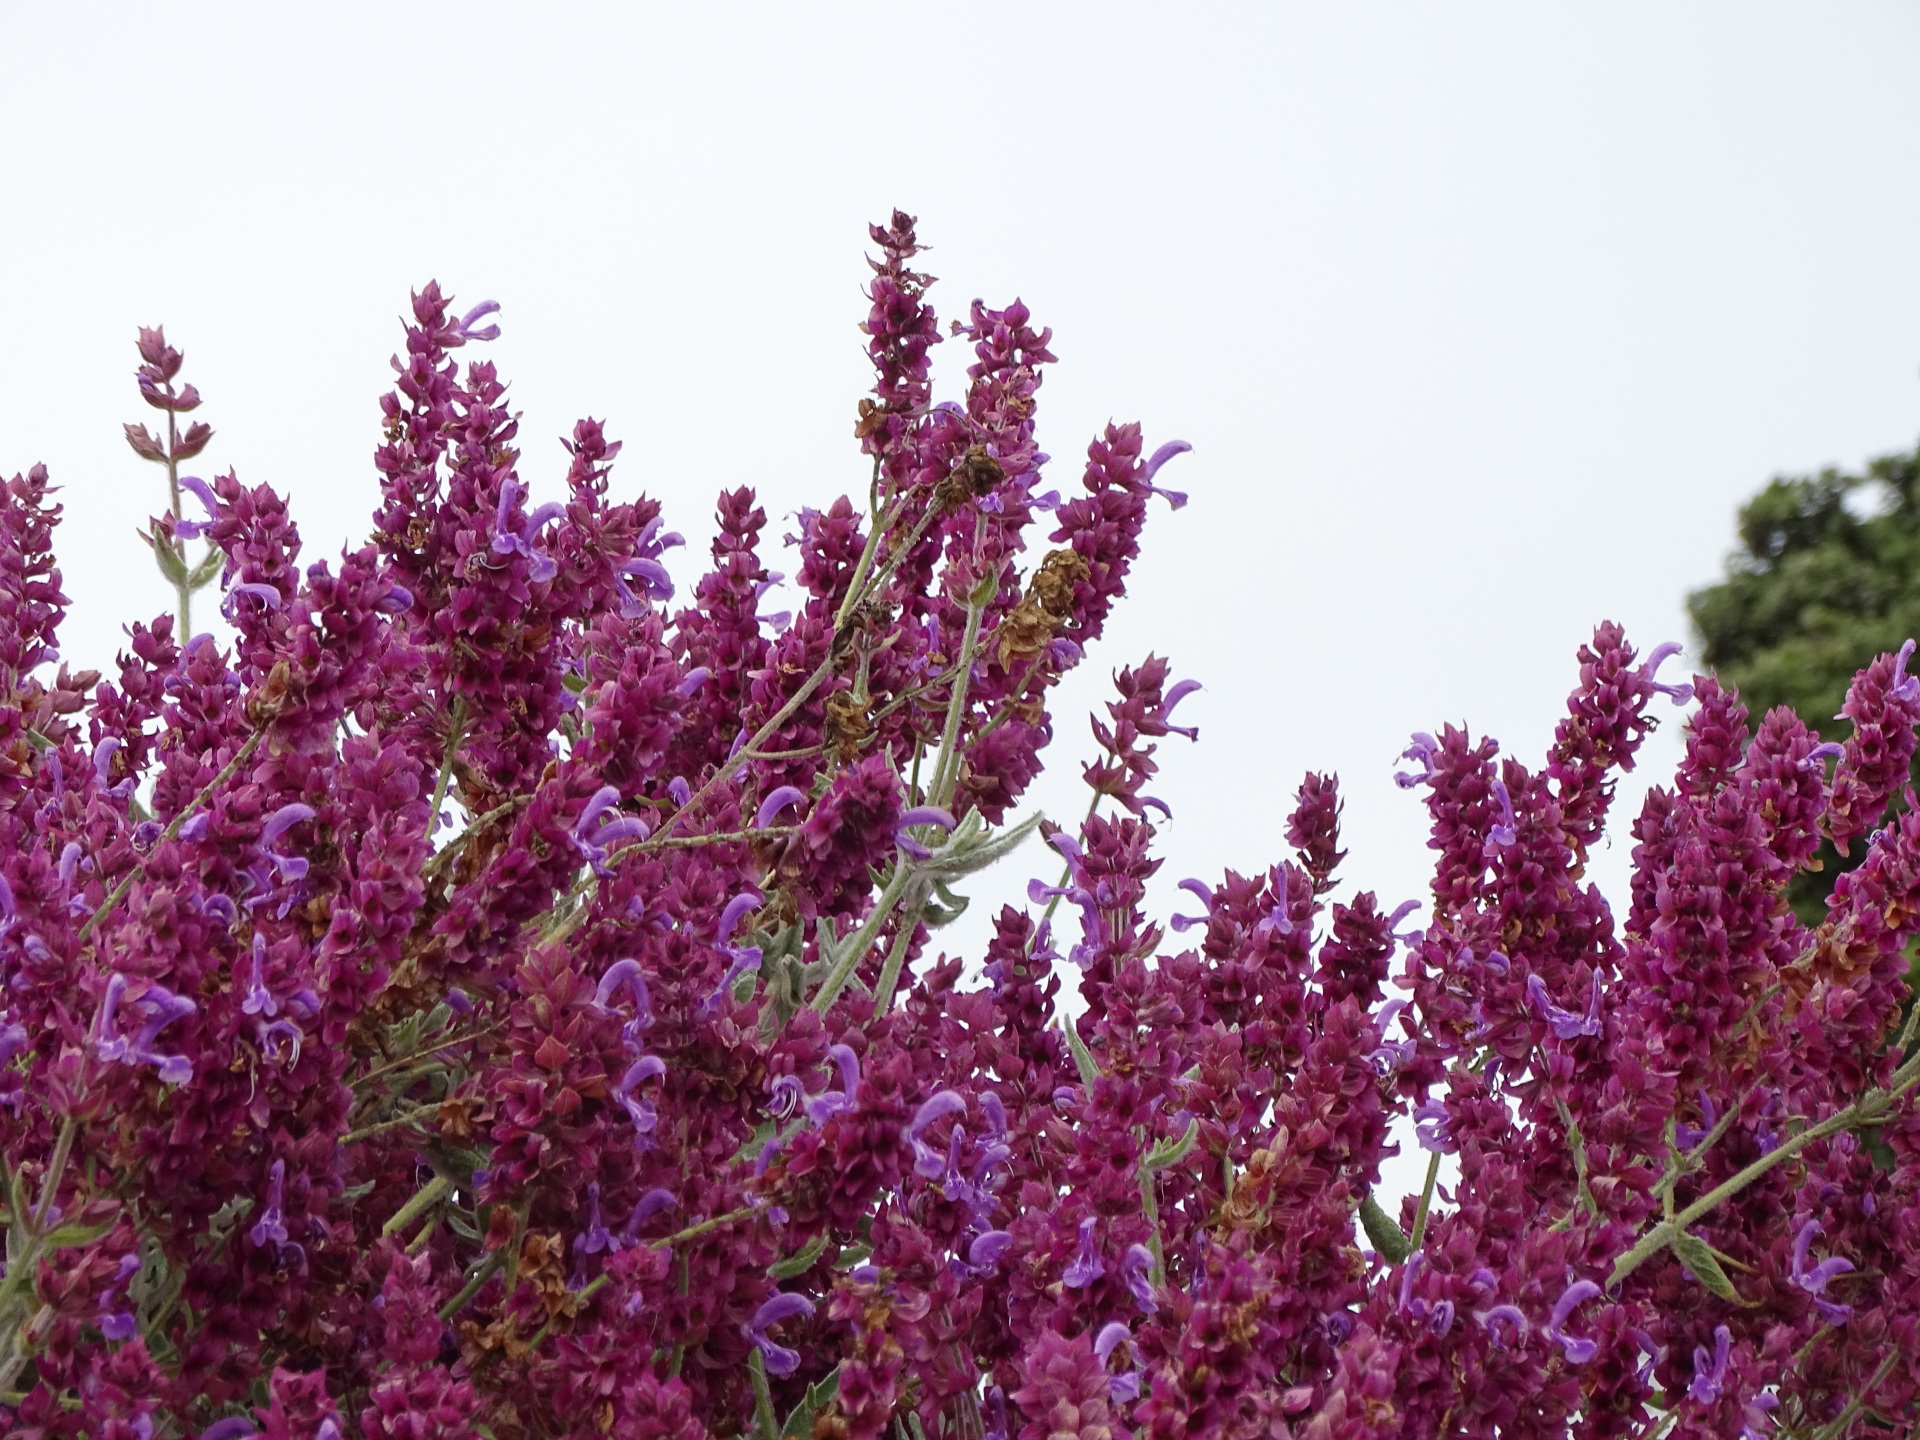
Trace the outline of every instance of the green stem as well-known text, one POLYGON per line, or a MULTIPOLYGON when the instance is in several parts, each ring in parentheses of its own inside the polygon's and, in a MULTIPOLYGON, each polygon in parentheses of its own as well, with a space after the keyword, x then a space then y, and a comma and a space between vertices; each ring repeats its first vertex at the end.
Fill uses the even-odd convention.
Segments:
MULTIPOLYGON (((193 799, 175 818, 162 833, 161 841, 175 839, 181 828, 201 807, 216 790, 234 775, 259 746, 267 733, 263 725, 257 729, 228 763, 193 799)), ((127 874, 80 929, 76 938, 76 946, 83 945, 144 872, 146 862, 142 861, 127 874)))
POLYGON ((406 1069, 438 1052, 482 1039, 501 1028, 498 1023, 480 1030, 446 1040, 422 1050, 412 1052, 351 1082, 349 1087, 356 1089, 395 1072, 406 1069))
POLYGON ((879 544, 885 532, 899 517, 903 499, 890 507, 885 517, 875 516, 868 536, 849 583, 846 595, 834 619, 833 629, 837 632, 848 623, 854 609, 860 601, 868 572, 877 553, 879 544))
POLYGON ((872 944, 907 887, 910 873, 904 864, 897 865, 865 922, 848 940, 843 953, 808 1005, 818 1013, 825 1014, 853 974, 856 967, 872 944))
POLYGON ((922 895, 909 903, 885 961, 875 990, 874 1019, 881 1019, 890 1009, 906 956, 924 909, 926 896, 922 895))
POLYGON ((446 868, 472 838, 494 823, 528 804, 533 797, 529 795, 516 795, 471 822, 462 833, 433 855, 421 873, 425 879, 432 880, 446 868))
POLYGON ((1430 1157, 1422 1192, 1417 1206, 1413 1229, 1409 1239, 1412 1250, 1418 1250, 1422 1245, 1428 1222, 1431 1201, 1435 1188, 1441 1155, 1437 1150, 1430 1157))
POLYGON ((1692 1171, 1710 1148, 1724 1135, 1740 1112, 1740 1105, 1733 1105, 1717 1120, 1715 1125, 1703 1139, 1671 1166, 1656 1184, 1651 1194, 1664 1199, 1684 1176, 1692 1171))
POLYGON ((1865 1386, 1856 1391, 1847 1405, 1834 1419, 1813 1432, 1812 1440, 1838 1440, 1874 1391, 1884 1382, 1903 1355, 1897 1345, 1892 1347, 1872 1378, 1865 1386))
POLYGON ((1852 1105, 1804 1131, 1758 1159, 1672 1218, 1655 1226, 1618 1260, 1607 1284, 1610 1290, 1704 1215, 1816 1141, 1888 1112, 1896 1101, 1920 1082, 1920 1056, 1897 1070, 1893 1079, 1898 1082, 1893 1090, 1873 1090, 1852 1105))
POLYGON ((42 1231, 67 1167, 79 1125, 73 1117, 67 1117, 58 1133, 53 1153, 43 1180, 42 1191, 32 1219, 32 1232, 37 1236, 42 1231))
POLYGON ((761 1440, 780 1440, 779 1428, 772 1409, 772 1403, 761 1351, 756 1345, 751 1351, 748 1358, 748 1365, 755 1402, 755 1416, 761 1440))
POLYGON ((453 1188, 453 1180, 443 1175, 436 1174, 433 1178, 389 1219, 383 1227, 381 1233, 383 1238, 391 1236, 405 1229, 409 1224, 442 1198, 453 1188))
MULTIPOLYGON (((177 524, 183 516, 182 495, 179 479, 178 462, 174 455, 179 443, 176 413, 167 409, 168 451, 166 462, 169 489, 171 518, 177 524)), ((180 627, 179 634, 183 639, 193 634, 191 622, 191 591, 186 578, 173 583, 179 605, 180 627)), ((170 544, 182 571, 186 571, 186 545, 176 535, 170 544)), ((174 386, 170 380, 165 389, 169 399, 175 398, 174 386)))
POLYGON ((409 1110, 398 1116, 347 1133, 341 1137, 339 1143, 344 1146, 401 1128, 420 1123, 438 1112, 439 1106, 438 1102, 409 1110))
POLYGON ((507 1252, 503 1249, 491 1253, 459 1292, 439 1310, 438 1317, 443 1323, 451 1321, 505 1263, 507 1252))
POLYGON ((432 799, 428 823, 429 837, 438 826, 441 810, 448 788, 457 751, 463 736, 467 714, 466 699, 462 696, 456 696, 451 707, 448 736, 432 799))
POLYGON ((676 1233, 648 1243, 648 1247, 654 1249, 667 1249, 741 1219, 757 1214, 758 1207, 750 1204, 691 1225, 676 1233))
POLYGON ((984 611, 984 603, 969 604, 959 660, 948 707, 931 787, 931 804, 944 807, 949 801, 959 773, 958 735, 966 708, 971 672, 977 653, 979 634, 984 611))

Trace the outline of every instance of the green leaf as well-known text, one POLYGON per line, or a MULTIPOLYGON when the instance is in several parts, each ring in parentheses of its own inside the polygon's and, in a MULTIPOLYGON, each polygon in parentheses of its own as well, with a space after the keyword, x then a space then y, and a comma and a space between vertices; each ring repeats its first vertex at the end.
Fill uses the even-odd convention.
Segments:
POLYGON ((787 1280, 800 1276, 812 1268, 829 1244, 829 1237, 825 1232, 816 1236, 799 1252, 768 1267, 767 1275, 774 1280, 787 1280))
POLYGON ((779 1429, 782 1440, 810 1440, 813 1425, 818 1413, 837 1397, 841 1370, 837 1367, 827 1377, 810 1387, 779 1429))
POLYGON ((1091 1092, 1098 1075, 1097 1066, 1071 1020, 1063 1017, 1061 1027, 1083 1085, 1091 1092))
POLYGON ((77 1248, 93 1243, 109 1232, 117 1222, 116 1220, 94 1225, 69 1225, 59 1227, 44 1236, 44 1244, 51 1249, 77 1248))
POLYGON ((364 1198, 373 1191, 377 1182, 373 1180, 369 1180, 344 1189, 339 1197, 339 1203, 346 1205, 351 1205, 364 1198))
POLYGON ((187 583, 191 589, 196 591, 204 588, 215 580, 221 572, 226 558, 224 552, 216 548, 211 550, 190 572, 187 583))
POLYGON ((1700 1282, 1714 1294, 1736 1304, 1744 1303, 1705 1241, 1684 1231, 1676 1233, 1671 1242, 1671 1248, 1678 1259, 1700 1282))
POLYGON ((996 833, 987 831, 976 809, 970 812, 945 843, 934 850, 928 859, 914 863, 914 873, 940 880, 951 880, 980 871, 1008 855, 1029 837, 1045 817, 1039 811, 1018 824, 996 833))
POLYGON ((1179 1163, 1194 1149, 1199 1133, 1199 1123, 1197 1118, 1190 1118, 1185 1131, 1178 1139, 1164 1139, 1156 1143, 1142 1161, 1142 1169, 1150 1173, 1166 1169, 1179 1163))
POLYGON ((169 584, 178 587, 187 584, 188 573, 184 562, 171 546, 162 541, 149 539, 149 545, 160 571, 169 584))
POLYGON ((1359 1212, 1362 1228, 1375 1249, 1393 1263, 1403 1263, 1412 1253, 1412 1245, 1409 1237, 1369 1193, 1361 1202, 1359 1212))

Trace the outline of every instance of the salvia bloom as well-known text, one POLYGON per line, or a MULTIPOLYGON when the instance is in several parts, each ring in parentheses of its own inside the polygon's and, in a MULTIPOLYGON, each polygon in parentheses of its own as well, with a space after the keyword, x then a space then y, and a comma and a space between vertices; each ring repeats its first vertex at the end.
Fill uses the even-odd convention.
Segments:
POLYGON ((1195 741, 1193 684, 1156 656, 1121 671, 1081 771, 1094 803, 1071 832, 1020 811, 1053 730, 1052 689, 1100 637, 1185 445, 1114 424, 1093 440, 1078 485, 1049 481, 1033 423, 1052 338, 1021 303, 972 305, 946 338, 972 347, 965 394, 935 401, 928 352, 941 338, 911 216, 876 225, 865 331, 878 380, 853 422, 872 491, 801 510, 778 563, 751 489, 721 494, 708 569, 676 592, 659 503, 617 496, 618 441, 583 419, 553 484, 525 473, 503 380, 478 349, 500 333, 491 301, 462 311, 433 284, 412 297, 374 452, 381 498, 367 546, 313 562, 272 488, 180 473, 213 440, 177 350, 142 330, 138 386, 167 433, 129 427, 133 449, 168 472, 168 506, 146 535, 179 610, 135 627, 110 676, 61 666, 51 477, 35 467, 0 495, 0 1153, 8 1240, 0 1290, 0 1411, 8 1435, 126 1440, 506 1440, 736 1436, 925 1440, 1905 1434, 1920 1416, 1920 1071, 1906 957, 1920 925, 1920 812, 1906 788, 1920 717, 1911 646, 1867 662, 1830 741, 1785 711, 1752 719, 1713 677, 1669 681, 1609 623, 1581 650, 1565 720, 1536 768, 1457 727, 1413 735, 1398 780, 1431 815, 1434 883, 1421 900, 1342 890, 1339 782, 1309 774, 1258 866, 1182 881, 1181 915, 1150 916, 1164 745, 1195 741), (1660 716, 1691 705, 1685 761, 1627 825, 1634 875, 1617 909, 1585 878, 1617 781, 1660 716), (982 866, 1031 864, 1031 906, 1002 910, 977 975, 935 943, 982 866), (1860 856, 1811 930, 1782 898, 1825 839, 1860 856), (1373 1195, 1399 1132, 1430 1156, 1429 1185, 1393 1208, 1373 1195), (233 642, 193 630, 189 601, 215 585, 233 642))

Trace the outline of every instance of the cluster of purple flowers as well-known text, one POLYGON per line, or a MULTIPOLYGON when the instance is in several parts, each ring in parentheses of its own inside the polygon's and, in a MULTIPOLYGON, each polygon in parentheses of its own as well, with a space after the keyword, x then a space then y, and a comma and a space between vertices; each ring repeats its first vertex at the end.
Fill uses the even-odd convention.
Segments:
POLYGON ((0 513, 0 1154, 8 1246, 0 1286, 0 1415, 8 1435, 119 1440, 1043 1439, 1902 1434, 1920 1412, 1920 1073, 1905 956, 1920 926, 1920 812, 1905 791, 1920 714, 1911 645, 1860 672, 1833 745, 1781 710, 1757 724, 1715 680, 1666 685, 1612 624, 1596 631, 1546 763, 1533 771, 1458 728, 1415 737, 1402 779, 1430 808, 1436 873, 1422 929, 1368 892, 1338 901, 1339 787, 1308 775, 1271 870, 1183 881, 1194 913, 1152 920, 1156 751, 1189 691, 1159 658, 1122 672, 1084 773, 1093 805, 1074 831, 1016 817, 1053 730, 1048 699, 1120 597, 1173 443, 1148 452, 1136 426, 1109 426, 1068 498, 1042 488, 1033 417, 1051 340, 1018 302, 955 324, 974 354, 963 399, 934 403, 928 353, 940 341, 910 216, 877 227, 866 334, 879 381, 856 417, 872 493, 797 515, 794 609, 768 614, 763 512, 745 488, 721 495, 711 566, 676 609, 658 503, 609 497, 618 441, 580 421, 560 501, 532 506, 495 367, 453 355, 499 332, 431 286, 414 297, 376 461, 383 496, 369 545, 313 563, 273 489, 178 474, 212 439, 162 333, 141 332, 141 393, 170 417, 166 439, 131 427, 135 450, 169 469, 173 503, 147 538, 181 598, 218 579, 231 645, 161 618, 133 628, 113 678, 60 665, 52 493, 43 468, 7 481, 0 513), (1583 875, 1621 773, 1667 703, 1695 703, 1683 765, 1634 820, 1632 893, 1619 916, 1583 875), (977 972, 934 945, 976 871, 1016 852, 1041 868, 1027 908, 1003 908, 977 972), (1865 851, 1813 930, 1782 899, 1825 838, 1865 851), (1426 1188, 1392 1214, 1372 1197, 1398 1116, 1432 1155, 1426 1188))

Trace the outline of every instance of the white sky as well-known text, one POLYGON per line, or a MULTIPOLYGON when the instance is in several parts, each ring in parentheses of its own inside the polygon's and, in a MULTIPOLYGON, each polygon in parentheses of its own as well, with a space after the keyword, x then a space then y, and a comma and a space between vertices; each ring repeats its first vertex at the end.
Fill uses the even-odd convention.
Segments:
MULTIPOLYGON (((1086 439, 1111 416, 1195 446, 1163 476, 1194 503, 1154 517, 1132 596, 1057 709, 1056 776, 1035 797, 1056 814, 1077 813, 1085 714, 1115 667, 1157 649, 1208 688, 1182 707, 1203 743, 1170 742, 1159 792, 1175 809, 1161 884, 1276 859, 1288 797, 1306 767, 1339 770, 1348 794, 1349 879, 1393 902, 1425 891, 1421 807, 1390 782, 1408 732, 1463 720, 1537 764, 1594 622, 1615 617, 1643 647, 1686 635, 1683 595, 1718 575, 1737 504, 1770 476, 1909 447, 1920 424, 1919 11, 1897 4, 788 5, 31 6, 0 2, 0 467, 46 461, 64 487, 69 658, 107 662, 124 621, 168 603, 132 528, 161 504, 158 474, 124 448, 120 422, 148 418, 131 385, 134 326, 165 322, 218 434, 200 465, 289 491, 312 555, 363 536, 376 493, 370 461, 407 290, 434 276, 463 300, 499 299, 505 338, 491 348, 524 411, 525 479, 550 495, 565 471, 555 438, 588 412, 627 442, 614 484, 661 496, 671 524, 702 545, 717 489, 752 482, 774 517, 865 484, 850 424, 869 379, 859 337, 866 222, 897 204, 919 215, 943 316, 1021 296, 1056 333, 1040 422, 1055 485, 1075 483, 1086 439)), ((950 396, 967 357, 952 343, 935 352, 950 396)), ((1624 843, 1600 867, 1619 894, 1624 843)))

